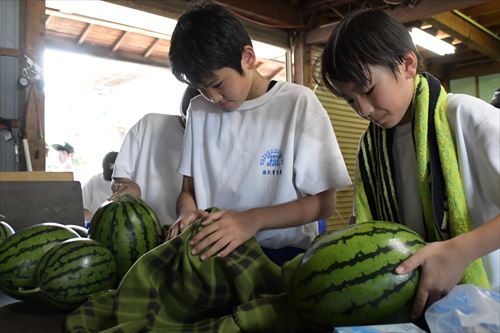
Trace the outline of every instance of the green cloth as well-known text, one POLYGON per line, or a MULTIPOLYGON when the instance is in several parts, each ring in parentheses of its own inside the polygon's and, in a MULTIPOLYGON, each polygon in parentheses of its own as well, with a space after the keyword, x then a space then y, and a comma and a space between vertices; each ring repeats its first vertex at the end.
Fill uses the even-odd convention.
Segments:
POLYGON ((257 241, 253 238, 242 245, 225 258, 214 257, 206 261, 201 261, 199 256, 192 255, 187 241, 203 227, 201 218, 179 236, 157 247, 141 257, 127 273, 116 290, 102 292, 94 295, 85 303, 67 317, 66 324, 67 332, 200 332, 292 332, 301 328, 296 315, 289 304, 281 274, 281 268, 268 259, 263 253, 257 241))
MULTIPOLYGON (((439 81, 429 74, 415 76, 415 91, 413 103, 413 136, 415 145, 418 175, 424 220, 427 234, 427 241, 438 241, 470 231, 472 226, 463 188, 453 137, 446 115, 447 95, 439 81)), ((371 123, 361 139, 358 155, 356 192, 355 199, 355 212, 357 222, 380 220, 400 222, 397 197, 394 184, 392 152, 393 129, 384 129, 371 123)), ((488 288, 489 284, 481 259, 473 262, 465 271, 462 282, 488 288)))

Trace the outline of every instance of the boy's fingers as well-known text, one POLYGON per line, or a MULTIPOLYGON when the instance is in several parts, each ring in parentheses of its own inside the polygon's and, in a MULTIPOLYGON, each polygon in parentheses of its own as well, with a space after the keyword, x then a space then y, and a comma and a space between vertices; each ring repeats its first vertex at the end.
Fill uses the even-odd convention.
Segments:
POLYGON ((211 257, 220 251, 220 250, 225 248, 230 242, 230 237, 226 236, 226 237, 219 238, 201 257, 202 260, 205 260, 211 257))
POLYGON ((397 274, 406 274, 414 270, 419 267, 422 263, 421 261, 421 257, 418 251, 416 253, 409 258, 402 262, 395 270, 397 274))
POLYGON ((212 244, 222 237, 222 233, 214 226, 211 225, 204 228, 200 231, 194 236, 193 236, 189 242, 189 244, 193 246, 193 250, 197 253, 201 252, 205 248, 211 244, 212 244))
POLYGON ((235 240, 233 240, 225 247, 223 251, 222 251, 216 256, 223 258, 225 257, 235 250, 239 245, 235 240))
POLYGON ((429 294, 428 293, 428 289, 423 286, 419 285, 414 301, 412 310, 411 315, 412 319, 417 319, 421 314, 426 305, 429 294))
POLYGON ((209 214, 206 219, 201 223, 204 225, 210 224, 211 222, 220 219, 222 216, 224 214, 220 212, 222 211, 217 211, 217 212, 209 214))

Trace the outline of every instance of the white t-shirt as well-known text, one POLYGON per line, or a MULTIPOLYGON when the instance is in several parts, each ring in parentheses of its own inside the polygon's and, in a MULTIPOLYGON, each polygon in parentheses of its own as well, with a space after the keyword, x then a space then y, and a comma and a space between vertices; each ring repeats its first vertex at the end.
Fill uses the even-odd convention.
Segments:
MULTIPOLYGON (((474 227, 477 227, 489 221, 500 213, 500 111, 484 101, 471 96, 459 94, 448 94, 447 117, 453 134, 459 162, 460 171, 467 203, 474 227)), ((394 140, 393 154, 395 159, 399 160, 400 168, 395 168, 396 188, 408 188, 399 179, 406 178, 405 182, 418 184, 416 167, 414 147, 410 132, 410 140, 394 140), (396 153, 400 151, 413 152, 413 154, 396 153), (410 176, 414 180, 409 180, 410 176)), ((398 198, 402 201, 404 224, 413 227, 419 220, 420 228, 423 228, 421 205, 415 205, 416 202, 420 202, 419 191, 398 191, 398 198)), ((492 288, 500 291, 500 249, 482 258, 492 288)))
POLYGON ((184 130, 181 116, 160 114, 147 114, 128 131, 115 162, 113 178, 123 177, 131 179, 140 186, 143 200, 154 210, 162 224, 174 224, 177 218, 176 207, 176 201, 182 185, 182 176, 176 171, 179 164, 184 130))
POLYGON ((94 214, 99 207, 103 204, 112 193, 111 186, 111 181, 106 181, 103 177, 103 173, 98 173, 100 174, 95 175, 83 186, 82 191, 83 203, 83 207, 88 210, 93 214, 94 214))
MULTIPOLYGON (((197 206, 201 209, 216 207, 238 211, 281 204, 289 202, 333 188, 339 190, 351 184, 349 176, 328 115, 312 91, 304 86, 279 81, 267 93, 253 100, 243 102, 236 111, 224 111, 216 105, 205 100, 202 96, 192 99, 187 123, 179 172, 187 176, 193 177, 197 206)), ((306 249, 318 233, 317 223, 313 222, 305 225, 282 229, 264 230, 257 233, 256 237, 262 246, 275 249, 290 245, 306 249)))

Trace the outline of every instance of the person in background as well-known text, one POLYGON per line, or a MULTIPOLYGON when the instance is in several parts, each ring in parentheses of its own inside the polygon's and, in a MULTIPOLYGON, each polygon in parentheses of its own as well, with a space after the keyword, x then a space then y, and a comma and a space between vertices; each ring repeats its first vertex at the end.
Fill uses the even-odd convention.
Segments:
POLYGON ((58 158, 59 162, 58 171, 66 171, 70 172, 73 171, 73 161, 74 151, 75 153, 73 146, 65 142, 63 145, 59 144, 55 144, 51 145, 53 149, 55 149, 58 153, 58 158))
POLYGON ((492 99, 490 103, 491 104, 497 108, 500 108, 500 88, 499 88, 495 90, 493 94, 492 99))
POLYGON ((84 212, 84 218, 86 222, 90 222, 94 214, 97 210, 108 198, 112 194, 111 185, 111 178, 113 171, 115 160, 117 156, 118 152, 111 151, 104 156, 102 163, 103 172, 95 175, 87 182, 86 182, 82 188, 82 193, 84 212))
POLYGON ((428 73, 419 74, 419 55, 406 27, 385 12, 378 10, 363 10, 354 12, 339 23, 331 35, 321 56, 322 81, 336 95, 345 99, 357 114, 371 122, 360 142, 356 172, 354 210, 356 222, 383 220, 405 224, 420 234, 427 242, 444 241, 430 244, 396 270, 403 274, 421 264, 422 272, 412 312, 413 317, 418 318, 425 307, 439 299, 451 290, 462 276, 462 282, 497 289, 500 283, 500 259, 498 249, 465 267, 472 259, 498 247, 498 222, 500 210, 500 113, 492 105, 472 96, 446 93, 438 80, 428 73), (494 232, 492 245, 479 248, 455 261, 450 259, 482 242, 485 229, 478 228, 486 223, 494 232), (455 245, 461 242, 466 243, 460 251, 445 252, 458 249, 455 245))
POLYGON ((196 89, 188 88, 184 92, 180 108, 180 115, 152 114, 147 114, 130 129, 125 138, 116 160, 113 175, 113 180, 111 200, 125 193, 129 193, 136 198, 142 198, 156 213, 162 225, 172 225, 176 219, 176 200, 181 188, 182 176, 176 171, 179 164, 185 125, 186 114, 191 98, 199 94, 196 89))
POLYGON ((191 239, 192 254, 200 254, 203 261, 213 256, 224 257, 255 235, 268 257, 279 265, 307 249, 318 234, 317 219, 329 217, 335 211, 336 191, 351 184, 329 117, 313 92, 306 87, 286 82, 269 81, 256 71, 256 56, 249 36, 239 21, 223 7, 209 1, 195 6, 180 17, 172 35, 169 57, 173 74, 181 81, 199 89, 202 94, 191 101, 179 172, 184 175, 182 189, 177 205, 179 220, 169 231, 169 239, 174 238, 196 219, 208 214, 203 210, 214 206, 222 209, 208 216, 201 231, 191 239))

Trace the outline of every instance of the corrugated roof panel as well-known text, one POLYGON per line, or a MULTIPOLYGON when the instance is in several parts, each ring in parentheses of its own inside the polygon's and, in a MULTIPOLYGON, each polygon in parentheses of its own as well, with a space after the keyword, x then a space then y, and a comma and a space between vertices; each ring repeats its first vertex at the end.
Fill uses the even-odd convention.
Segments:
POLYGON ((0 47, 4 48, 19 49, 19 1, 0 1, 0 47))
MULTIPOLYGON (((0 117, 11 119, 17 119, 18 107, 17 73, 18 63, 18 59, 11 57, 0 57, 0 117)), ((5 141, 3 135, 0 135, 0 171, 17 171, 17 166, 14 151, 14 144, 13 140, 5 141)))
MULTIPOLYGON (((335 96, 324 87, 318 86, 315 91, 318 98, 328 113, 333 127, 349 173, 353 182, 358 146, 360 137, 368 125, 368 121, 361 118, 357 115, 345 101, 335 96)), ((353 184, 345 189, 337 192, 336 213, 327 221, 327 229, 330 231, 339 229, 347 224, 352 214, 352 206, 354 190, 353 184)), ((313 48, 311 54, 311 60, 313 64, 315 60, 320 54, 321 48, 313 48)))

